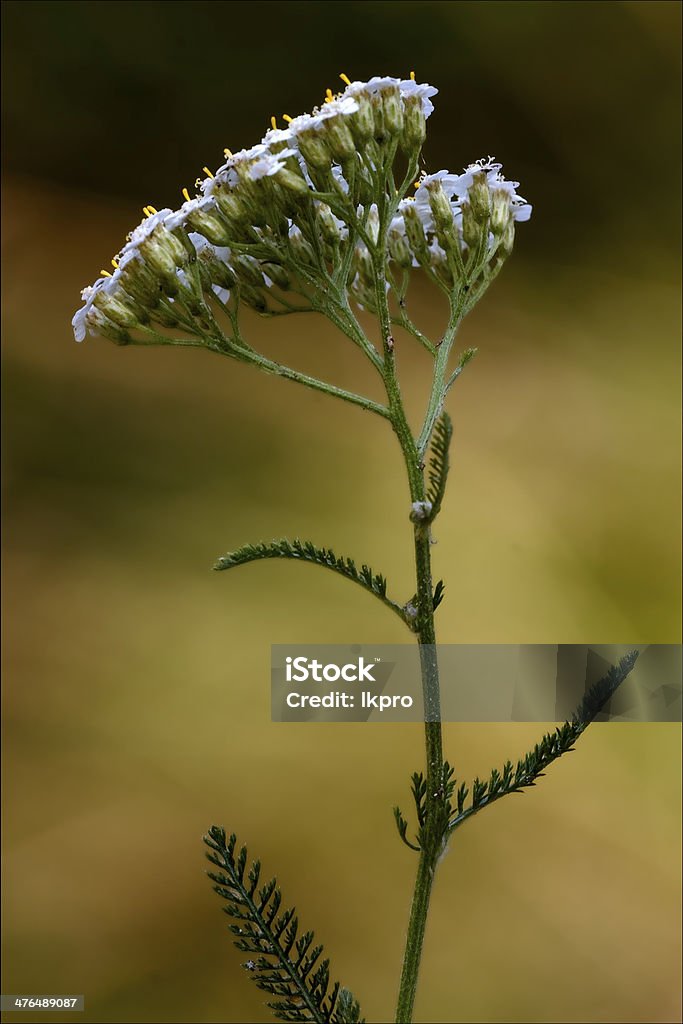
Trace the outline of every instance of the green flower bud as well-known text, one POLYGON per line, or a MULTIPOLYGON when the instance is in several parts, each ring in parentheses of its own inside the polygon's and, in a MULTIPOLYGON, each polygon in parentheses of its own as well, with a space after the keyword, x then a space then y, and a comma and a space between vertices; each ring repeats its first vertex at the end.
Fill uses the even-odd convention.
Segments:
POLYGON ((278 172, 277 179, 278 183, 287 191, 296 197, 309 195, 309 187, 302 175, 294 173, 285 166, 278 172))
POLYGON ((353 137, 344 117, 338 116, 331 118, 324 122, 325 138, 331 152, 336 160, 341 161, 349 160, 356 152, 356 148, 353 137))
POLYGON ((213 195, 220 210, 230 225, 240 225, 248 223, 249 219, 248 213, 244 203, 240 199, 234 192, 229 191, 223 187, 217 186, 214 190, 213 195))
POLYGON ((329 170, 332 162, 332 158, 329 150, 323 138, 315 131, 309 130, 299 132, 297 139, 298 147, 307 164, 312 168, 316 168, 322 170, 329 170))
POLYGON ((402 212, 408 241, 418 261, 423 264, 428 264, 430 261, 429 252, 422 222, 413 202, 405 203, 402 212))
POLYGON ((281 290, 286 291, 290 288, 290 279, 287 273, 281 265, 273 263, 264 263, 262 266, 263 273, 281 290))
POLYGON ((124 345, 129 344, 132 340, 129 332, 123 329, 112 321, 93 305, 85 317, 87 327, 95 333, 120 345, 124 345))
POLYGON ((358 110, 348 117, 348 122, 353 135, 357 143, 361 146, 373 136, 375 128, 375 124, 372 105, 370 95, 366 92, 360 92, 353 95, 358 105, 358 110))
POLYGON ((490 193, 485 170, 474 175, 473 182, 468 191, 470 202, 475 219, 483 224, 488 220, 490 209, 490 193))
POLYGON ((240 298, 248 305, 256 311, 260 313, 266 312, 267 308, 267 302, 263 292, 247 283, 240 283, 240 298))
POLYGON ((502 235, 506 228, 510 217, 511 206, 509 193, 503 189, 494 189, 491 194, 491 213, 490 228, 494 235, 498 236, 502 235))
POLYGON ((190 256, 193 256, 195 251, 184 230, 178 228, 174 232, 163 229, 159 233, 161 242, 166 245, 174 260, 177 267, 184 267, 188 264, 190 256))
POLYGON ((405 234, 395 229, 389 231, 388 238, 388 248, 391 259, 401 267, 405 269, 411 268, 413 263, 413 256, 407 240, 405 234))
POLYGON ((151 269, 163 275, 174 276, 176 272, 176 264, 174 254, 169 247, 161 242, 157 233, 153 232, 138 245, 140 252, 151 269))
POLYGON ((93 300, 93 304, 114 324, 125 328, 133 328, 139 325, 139 317, 135 311, 118 297, 109 295, 102 291, 100 291, 93 300))
POLYGON ((150 268, 139 259, 131 259, 119 271, 119 278, 122 287, 126 293, 135 299, 144 307, 153 307, 158 303, 160 295, 160 288, 158 278, 151 272, 150 268))
POLYGON ((374 137, 378 142, 382 142, 386 138, 387 132, 384 116, 384 106, 381 94, 377 92, 371 96, 371 103, 374 125, 374 137))
POLYGON ((481 236, 482 231, 481 227, 475 218, 471 205, 463 201, 461 205, 462 217, 462 231, 464 240, 468 247, 472 249, 478 246, 481 236))
POLYGON ((304 237, 301 231, 298 227, 294 227, 290 230, 289 237, 289 241, 294 257, 303 263, 311 265, 315 264, 316 259, 314 251, 311 245, 304 237))
POLYGON ((430 206, 437 230, 447 231, 452 228, 454 223, 452 206, 443 189, 441 181, 437 179, 430 182, 427 186, 430 206))
POLYGON ((264 287, 263 274, 257 260, 250 256, 246 255, 238 255, 233 262, 234 269, 240 281, 258 288, 264 287))
POLYGON ((204 247, 201 251, 199 258, 200 273, 202 273, 203 283, 207 282, 209 286, 215 284, 223 288, 229 289, 234 286, 236 279, 234 274, 229 266, 222 260, 218 258, 214 252, 208 247, 204 247))
POLYGON ((515 223, 513 219, 510 219, 502 235, 500 246, 498 251, 505 257, 509 256, 513 250, 515 234, 515 223))
POLYGON ((422 99, 416 95, 408 95, 404 101, 404 124, 401 142, 404 149, 408 151, 421 148, 426 138, 426 121, 423 110, 422 99))
POLYGON ((217 246, 226 246, 230 244, 231 235, 225 220, 215 213, 209 213, 203 210, 194 210, 187 216, 187 221, 193 229, 206 237, 208 241, 217 246))
POLYGON ((176 268, 186 266, 190 258, 190 253, 194 253, 194 249, 188 239, 186 244, 175 234, 169 231, 162 225, 158 225, 149 235, 140 242, 139 249, 149 265, 160 273, 174 275, 176 268))
POLYGON ((350 290, 360 307, 375 315, 377 311, 374 288, 366 283, 360 275, 357 275, 350 286, 350 290))
POLYGON ((372 262, 368 249, 363 245, 356 247, 354 253, 353 264, 359 280, 365 288, 374 291, 374 278, 372 262))
POLYGON ((328 205, 321 202, 316 205, 315 211, 320 232, 323 241, 333 246, 337 246, 341 240, 340 225, 328 205))
POLYGON ((395 85, 382 90, 380 94, 383 102, 384 122, 385 128, 388 133, 394 135, 402 133, 404 125, 404 117, 403 104, 399 89, 395 85))
POLYGON ((175 297, 179 291, 179 283, 177 274, 170 275, 164 274, 159 276, 159 288, 161 293, 169 297, 175 297))

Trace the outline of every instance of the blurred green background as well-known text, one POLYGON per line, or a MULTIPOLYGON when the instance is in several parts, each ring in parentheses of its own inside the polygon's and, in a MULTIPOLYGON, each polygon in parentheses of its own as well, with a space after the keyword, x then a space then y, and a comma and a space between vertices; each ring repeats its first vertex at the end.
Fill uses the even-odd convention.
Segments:
MULTIPOLYGON (((392 829, 391 805, 408 806, 408 777, 423 761, 420 727, 276 725, 269 722, 269 647, 274 642, 402 642, 400 623, 358 589, 311 567, 271 562, 220 576, 208 571, 215 556, 250 540, 298 534, 373 563, 401 596, 412 593, 407 489, 390 430, 361 412, 198 351, 120 349, 96 338, 74 345, 69 322, 80 295, 140 218, 142 204, 175 205, 204 165, 260 138, 272 114, 310 109, 342 70, 352 77, 415 72, 440 88, 425 154, 428 169, 453 168, 493 152, 535 207, 508 268, 462 329, 462 344, 481 348, 451 396, 456 435, 450 493, 438 526, 434 565, 449 587, 437 621, 442 642, 679 642, 679 5, 675 2, 4 3, 5 272, 5 992, 85 993, 85 1021, 259 1021, 269 1019, 261 996, 243 975, 203 870, 201 834, 215 820, 238 831, 326 944, 336 975, 355 990, 370 1021, 391 1019, 415 861, 392 829)), ((421 1021, 680 1021, 679 727, 597 725, 530 796, 500 804, 459 833, 435 887, 417 1010, 421 1021)), ((376 388, 365 367, 331 327, 306 319, 249 323, 251 343, 357 390, 376 388)), ((543 726, 450 726, 446 730, 446 753, 464 779, 525 752, 543 726)), ((398 360, 410 409, 421 409, 428 381, 426 359, 401 337, 398 360)), ((428 290, 417 295, 418 319, 435 331, 439 312, 428 290)))

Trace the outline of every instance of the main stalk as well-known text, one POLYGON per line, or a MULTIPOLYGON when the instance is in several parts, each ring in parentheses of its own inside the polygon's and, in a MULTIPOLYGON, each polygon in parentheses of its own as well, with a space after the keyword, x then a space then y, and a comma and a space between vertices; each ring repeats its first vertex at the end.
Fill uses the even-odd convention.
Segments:
MULTIPOLYGON (((439 678, 434 617, 430 530, 429 522, 414 516, 414 544, 417 608, 416 632, 419 645, 425 724, 426 776, 425 818, 422 830, 422 841, 412 901, 400 983, 396 1017, 397 1024, 411 1024, 434 874, 442 844, 440 806, 443 781, 443 765, 439 678)), ((394 344, 386 295, 384 255, 380 248, 374 262, 377 307, 383 343, 383 376, 388 400, 389 418, 400 445, 406 467, 413 506, 425 501, 424 463, 406 417, 396 373, 394 344)))

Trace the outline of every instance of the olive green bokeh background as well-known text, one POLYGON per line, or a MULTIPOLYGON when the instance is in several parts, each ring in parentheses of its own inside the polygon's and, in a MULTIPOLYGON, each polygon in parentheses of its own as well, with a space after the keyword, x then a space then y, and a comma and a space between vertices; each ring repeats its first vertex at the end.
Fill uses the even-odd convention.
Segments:
MULTIPOLYGON (((454 168, 492 151, 535 207, 508 268, 462 329, 462 344, 481 348, 451 396, 456 438, 450 492, 436 531, 435 568, 449 588, 437 622, 443 642, 679 642, 678 71, 679 4, 670 3, 5 3, 5 409, 6 415, 5 992, 85 993, 85 1021, 258 1021, 268 1019, 261 996, 243 975, 203 871, 200 835, 212 821, 223 822, 248 841, 329 949, 335 975, 355 990, 370 1021, 391 1019, 414 863, 392 828, 391 805, 409 806, 408 775, 422 763, 420 727, 276 725, 269 722, 269 644, 279 642, 401 642, 401 624, 357 589, 310 567, 269 563, 218 576, 207 571, 215 556, 248 540, 298 534, 373 563, 398 596, 412 594, 407 492, 389 429, 366 414, 198 351, 118 349, 96 338, 75 346, 68 326, 82 286, 93 280, 139 217, 142 204, 175 205, 204 165, 260 138, 271 114, 311 109, 341 70, 354 77, 415 72, 441 89, 425 152, 428 169, 454 168)), ((679 1021, 679 726, 593 726, 576 750, 522 801, 504 801, 459 832, 437 880, 417 1010, 422 1021, 679 1021)), ((370 372, 325 323, 252 320, 251 342, 340 383, 377 394, 370 372)), ((446 753, 465 779, 525 752, 541 726, 448 726, 446 753)), ((411 412, 423 403, 429 371, 423 353, 399 338, 399 364, 411 412)), ((435 330, 441 312, 428 290, 417 292, 418 317, 435 330)))

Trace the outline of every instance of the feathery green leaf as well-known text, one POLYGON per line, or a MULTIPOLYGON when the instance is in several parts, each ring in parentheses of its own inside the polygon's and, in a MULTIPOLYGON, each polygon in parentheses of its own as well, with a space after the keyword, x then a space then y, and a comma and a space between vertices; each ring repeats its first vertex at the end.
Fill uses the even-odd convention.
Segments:
POLYGON ((430 517, 430 521, 434 520, 439 513, 445 492, 449 467, 449 449, 453 431, 452 422, 448 413, 444 411, 436 423, 432 440, 429 476, 430 484, 427 497, 432 506, 430 517))
POLYGON ((409 848, 417 852, 420 852, 420 846, 414 844, 408 840, 407 835, 408 822, 403 816, 398 806, 394 806, 393 812, 400 838, 409 848))
POLYGON ((475 778, 472 788, 472 796, 470 806, 466 808, 467 786, 461 786, 457 793, 455 815, 448 824, 448 831, 452 832, 471 816, 503 796, 534 786, 537 779, 543 776, 545 768, 564 754, 572 750, 577 740, 605 705, 631 671, 638 657, 638 651, 633 651, 611 667, 607 674, 587 692, 571 719, 544 736, 538 744, 513 768, 512 762, 507 761, 501 771, 494 768, 486 782, 475 778))
POLYGON ((387 580, 380 574, 375 574, 370 567, 364 564, 359 569, 352 559, 342 556, 337 556, 332 549, 316 547, 311 541, 291 540, 284 538, 267 542, 261 542, 255 545, 246 545, 218 559, 213 568, 217 571, 227 570, 237 566, 264 559, 288 559, 316 564, 333 571, 358 584, 378 598, 401 618, 403 622, 409 624, 403 608, 387 596, 387 580))
POLYGON ((329 960, 322 959, 323 945, 313 945, 314 932, 299 933, 299 922, 293 909, 281 909, 281 895, 274 878, 259 888, 260 863, 256 860, 247 871, 247 849, 243 846, 237 851, 235 834, 227 837, 224 829, 213 825, 203 840, 209 848, 208 859, 221 870, 209 873, 216 892, 227 902, 224 911, 238 923, 230 925, 236 947, 250 956, 243 966, 260 989, 276 997, 269 1005, 277 1020, 321 1024, 362 1024, 359 1005, 350 992, 336 983, 330 988, 329 960))

